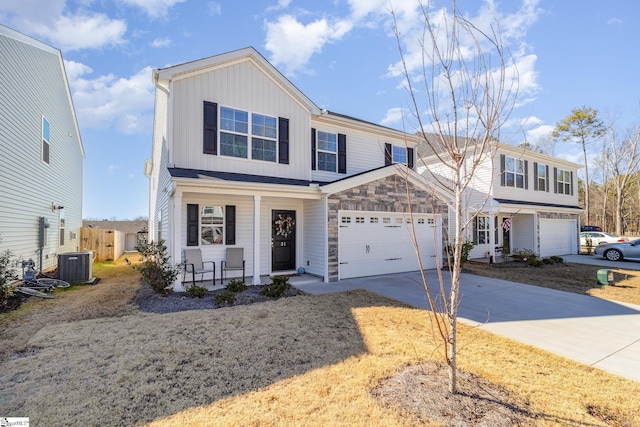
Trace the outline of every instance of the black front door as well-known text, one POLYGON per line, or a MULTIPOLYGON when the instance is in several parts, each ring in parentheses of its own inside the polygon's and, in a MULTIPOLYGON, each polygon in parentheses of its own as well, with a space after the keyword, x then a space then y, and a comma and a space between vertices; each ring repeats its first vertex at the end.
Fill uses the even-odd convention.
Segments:
POLYGON ((272 210, 272 271, 294 270, 296 265, 295 254, 295 232, 296 228, 295 211, 283 210, 272 210))

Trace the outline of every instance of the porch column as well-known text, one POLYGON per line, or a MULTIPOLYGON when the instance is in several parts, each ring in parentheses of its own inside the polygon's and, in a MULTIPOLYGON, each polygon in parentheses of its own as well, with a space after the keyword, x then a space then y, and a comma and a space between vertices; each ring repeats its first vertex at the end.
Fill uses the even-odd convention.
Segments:
POLYGON ((257 195, 254 195, 254 203, 253 226, 253 285, 261 285, 260 276, 260 239, 261 236, 260 229, 261 196, 257 195))
MULTIPOLYGON (((181 244, 182 216, 182 211, 181 207, 182 203, 182 190, 177 190, 173 196, 172 201, 168 204, 169 208, 169 238, 166 243, 168 247, 168 252, 171 257, 170 263, 175 264, 182 262, 181 244)), ((181 291, 183 290, 181 281, 182 277, 182 272, 180 273, 174 283, 174 290, 181 291)))
POLYGON ((489 216, 490 225, 489 230, 490 230, 488 244, 489 242, 489 255, 495 262, 495 247, 496 243, 495 240, 495 236, 498 224, 496 224, 496 215, 492 212, 489 216))

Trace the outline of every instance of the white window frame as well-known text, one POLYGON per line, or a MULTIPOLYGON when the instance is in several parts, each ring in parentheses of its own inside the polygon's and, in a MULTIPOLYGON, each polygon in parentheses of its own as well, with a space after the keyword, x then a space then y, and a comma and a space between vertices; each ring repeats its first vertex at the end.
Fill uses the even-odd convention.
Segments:
POLYGON ((317 170, 322 171, 333 172, 337 172, 338 162, 338 137, 337 133, 328 132, 317 130, 316 145, 316 158, 317 170), (321 166, 320 157, 320 153, 327 155, 331 155, 335 160, 335 166, 332 170, 321 166), (334 142, 335 146, 335 150, 324 149, 320 148, 320 140, 326 141, 330 143, 334 142), (330 141, 327 139, 321 139, 321 135, 332 136, 334 141, 330 141))
POLYGON ((223 245, 225 241, 224 237, 225 229, 225 206, 209 205, 202 205, 199 217, 200 225, 200 239, 201 245, 207 246, 212 245, 223 245), (207 239, 210 234, 211 239, 207 239))
POLYGON ((518 159, 509 156, 505 156, 505 168, 504 172, 505 176, 505 186, 524 189, 525 185, 525 163, 523 159, 518 159))
MULTIPOLYGON (((220 153, 223 156, 273 163, 277 163, 278 159, 278 130, 279 122, 278 118, 270 115, 254 112, 244 110, 227 106, 220 106, 219 119, 220 153), (241 137, 246 140, 245 155, 239 155, 224 153, 223 144, 223 134, 241 137), (246 114, 247 119, 246 124, 246 132, 242 129, 230 129, 223 126, 224 119, 223 114, 223 110, 246 114), (254 147, 259 141, 273 144, 273 159, 258 158, 254 156, 254 147), (257 123, 260 118, 268 119, 273 122, 273 126, 266 125, 262 123, 257 123)), ((245 122, 239 121, 240 125, 245 122)), ((267 151, 261 150, 262 154, 267 151)))
POLYGON ((41 161, 48 165, 50 164, 51 146, 51 140, 50 136, 51 128, 50 122, 43 114, 41 125, 41 141, 42 139, 41 148, 41 161), (45 151, 46 153, 46 159, 45 156, 45 151))
POLYGON ((571 177, 571 171, 557 168, 557 193, 562 194, 571 195, 571 184, 572 186, 571 177))
POLYGON ((474 243, 478 245, 489 244, 489 240, 491 228, 491 223, 489 215, 477 215, 474 220, 475 224, 474 231, 474 243))
POLYGON ((537 177, 537 185, 538 191, 546 191, 547 185, 547 180, 550 178, 547 176, 547 165, 543 164, 538 164, 536 173, 537 177), (542 174, 543 176, 540 175, 542 174))
POLYGON ((393 145, 392 148, 392 157, 393 163, 405 164, 406 166, 408 157, 407 147, 393 145))

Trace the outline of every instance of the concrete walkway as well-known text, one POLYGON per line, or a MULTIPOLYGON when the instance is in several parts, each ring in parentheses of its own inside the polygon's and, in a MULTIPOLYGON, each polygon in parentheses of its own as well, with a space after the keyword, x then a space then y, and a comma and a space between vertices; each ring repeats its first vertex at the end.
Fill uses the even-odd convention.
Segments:
MULTIPOLYGON (((461 276, 461 301, 459 309, 459 320, 470 325, 477 325, 487 330, 577 361, 636 381, 640 381, 640 306, 613 302, 588 296, 467 274, 461 276)), ((316 294, 356 289, 364 289, 399 300, 419 308, 428 308, 419 272, 344 280, 332 283, 312 283, 295 285, 303 291, 316 294)), ((427 270, 426 275, 429 286, 438 289, 437 270, 427 270)), ((450 282, 448 271, 444 275, 448 294, 450 282)), ((606 262, 604 266, 623 268, 619 263, 613 264, 606 262)))

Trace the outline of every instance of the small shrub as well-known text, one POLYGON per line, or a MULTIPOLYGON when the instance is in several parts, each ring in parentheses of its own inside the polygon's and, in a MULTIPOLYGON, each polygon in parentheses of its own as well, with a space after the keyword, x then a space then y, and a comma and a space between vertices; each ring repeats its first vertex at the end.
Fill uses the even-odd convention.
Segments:
POLYGON ((201 298, 205 296, 207 292, 208 291, 206 287, 201 286, 197 285, 192 285, 186 289, 186 293, 189 297, 196 298, 201 298))
POLYGON ((133 269, 141 273, 143 282, 149 284, 154 291, 162 295, 168 295, 173 291, 172 287, 174 282, 178 276, 182 267, 182 264, 171 265, 170 258, 167 253, 167 248, 164 243, 164 239, 160 241, 142 244, 136 247, 137 251, 142 255, 142 262, 136 265, 132 264, 128 259, 124 259, 133 269))
POLYGON ((18 278, 12 266, 13 260, 13 253, 9 250, 0 253, 0 306, 5 306, 9 298, 13 293, 13 287, 10 283, 18 278))
POLYGON ((544 261, 536 258, 531 258, 533 259, 529 259, 527 262, 528 265, 534 267, 539 267, 544 265, 544 261))
POLYGON ((272 283, 264 287, 261 293, 266 296, 273 298, 277 298, 281 297, 290 286, 288 282, 289 277, 285 276, 274 276, 272 279, 272 283))
POLYGON ((225 305, 231 305, 235 303, 235 299, 236 299, 235 293, 228 290, 225 290, 223 293, 215 295, 214 300, 215 304, 220 306, 225 305))
POLYGON ((556 263, 550 258, 545 258, 541 260, 543 261, 542 262, 546 265, 552 265, 556 263))
POLYGON ((246 284, 242 281, 235 279, 229 281, 225 287, 225 289, 231 292, 237 293, 246 290, 247 288, 246 284))
MULTIPOLYGON (((467 241, 463 243, 462 248, 460 264, 462 267, 468 260, 470 251, 474 248, 474 243, 471 241, 467 241)), ((450 264, 454 263, 452 259, 454 252, 454 248, 455 244, 452 244, 447 247, 447 252, 450 264)))
POLYGON ((558 256, 551 256, 550 258, 553 262, 557 264, 560 264, 564 263, 564 259, 562 257, 558 256))
POLYGON ((529 249, 517 249, 512 252, 511 255, 514 260, 524 262, 528 262, 529 260, 536 259, 538 258, 536 253, 533 251, 529 249))

